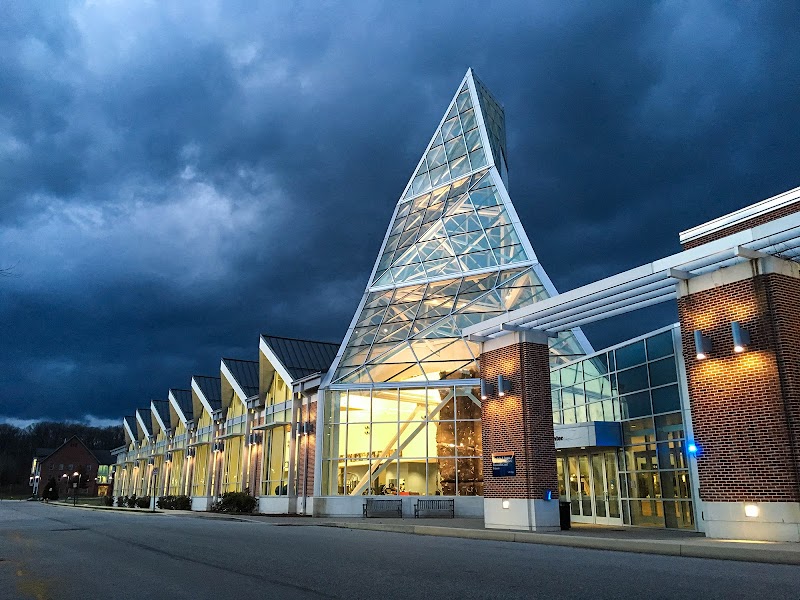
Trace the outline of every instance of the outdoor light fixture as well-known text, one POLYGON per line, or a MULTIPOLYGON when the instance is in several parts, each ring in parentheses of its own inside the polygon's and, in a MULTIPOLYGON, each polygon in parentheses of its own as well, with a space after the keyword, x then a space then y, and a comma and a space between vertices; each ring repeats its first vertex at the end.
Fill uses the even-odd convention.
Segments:
POLYGON ((480 379, 480 394, 481 400, 487 400, 489 396, 492 392, 492 388, 491 384, 483 379, 480 379))
POLYGON ((750 343, 750 336, 748 331, 743 329, 738 321, 732 321, 731 326, 732 335, 734 346, 734 352, 739 353, 743 353, 750 343))
POLYGON ((504 509, 508 509, 510 508, 510 504, 509 500, 503 500, 502 503, 502 508, 504 509))
POLYGON ((711 352, 712 348, 712 344, 710 339, 702 334, 701 330, 694 330, 694 338, 696 353, 696 357, 699 361, 705 359, 711 352))
POLYGON ((745 504, 745 516, 752 518, 758 517, 760 513, 760 510, 758 506, 754 504, 745 504))
POLYGON ((499 397, 504 397, 507 392, 511 391, 511 382, 504 378, 502 374, 499 374, 497 381, 497 391, 499 397))
POLYGON ((698 452, 698 448, 696 444, 692 442, 690 442, 687 446, 687 452, 691 455, 696 455, 698 452))

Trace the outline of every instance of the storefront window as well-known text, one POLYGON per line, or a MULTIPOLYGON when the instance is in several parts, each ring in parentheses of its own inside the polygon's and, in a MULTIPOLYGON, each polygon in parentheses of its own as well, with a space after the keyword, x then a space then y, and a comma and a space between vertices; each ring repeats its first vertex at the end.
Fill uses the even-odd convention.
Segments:
POLYGON ((469 387, 431 387, 427 388, 399 388, 368 390, 328 391, 326 395, 326 412, 323 436, 323 493, 329 495, 483 495, 481 431, 479 390, 469 387))

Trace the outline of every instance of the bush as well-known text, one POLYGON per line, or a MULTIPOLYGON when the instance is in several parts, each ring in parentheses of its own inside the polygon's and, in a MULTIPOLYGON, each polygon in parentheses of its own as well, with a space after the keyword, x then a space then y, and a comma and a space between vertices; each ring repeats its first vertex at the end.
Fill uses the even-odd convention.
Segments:
POLYGON ((150 506, 151 498, 148 494, 147 496, 143 496, 136 499, 136 506, 139 508, 149 508, 150 506))
POLYGON ((137 505, 137 498, 136 494, 131 495, 133 496, 127 497, 126 498, 126 503, 128 508, 135 508, 137 505))
POLYGON ((162 496, 157 499, 157 507, 164 510, 191 510, 191 500, 188 496, 182 495, 177 496, 173 495, 165 495, 167 496, 162 496))
POLYGON ((105 506, 109 507, 113 506, 114 502, 114 500, 113 496, 107 495, 102 497, 103 503, 105 506))
POLYGON ((51 477, 46 486, 44 493, 44 498, 51 500, 58 500, 59 496, 58 491, 58 486, 54 477, 51 477))
POLYGON ((215 512, 234 513, 252 513, 256 506, 256 498, 243 492, 229 492, 224 494, 220 499, 212 505, 211 510, 215 512))
POLYGON ((119 507, 123 507, 127 506, 127 496, 118 496, 117 499, 116 505, 119 507))

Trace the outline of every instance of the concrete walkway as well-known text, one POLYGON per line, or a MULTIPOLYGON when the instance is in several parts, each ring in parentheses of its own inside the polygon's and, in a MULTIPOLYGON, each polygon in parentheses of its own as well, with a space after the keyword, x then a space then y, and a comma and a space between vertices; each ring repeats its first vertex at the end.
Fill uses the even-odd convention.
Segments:
MULTIPOLYGON (((550 545, 581 548, 676 556, 794 565, 800 565, 800 544, 767 542, 735 541, 708 539, 702 533, 673 530, 627 527, 609 527, 574 524, 570 530, 552 533, 539 533, 484 529, 483 519, 378 519, 259 515, 234 515, 205 512, 157 510, 157 515, 258 523, 270 526, 316 526, 443 537, 550 545)), ((145 510, 78 505, 77 508, 145 512, 145 510)))

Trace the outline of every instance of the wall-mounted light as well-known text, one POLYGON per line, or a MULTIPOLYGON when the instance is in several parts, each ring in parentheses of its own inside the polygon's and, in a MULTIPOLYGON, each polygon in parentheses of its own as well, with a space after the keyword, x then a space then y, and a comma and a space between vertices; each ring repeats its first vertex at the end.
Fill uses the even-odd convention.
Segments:
POLYGON ((687 446, 687 452, 688 454, 693 456, 697 454, 698 454, 699 450, 698 446, 693 442, 690 442, 687 446))
POLYGON ((745 517, 756 518, 760 515, 760 508, 755 504, 746 504, 744 508, 745 508, 745 517))
POLYGON ((166 453, 165 462, 169 462, 168 463, 172 462, 172 453, 170 452, 166 453))
POLYGON ((509 500, 502 500, 502 508, 504 509, 508 509, 510 508, 510 504, 509 500))
POLYGON ((481 400, 487 400, 489 396, 490 396, 492 392, 492 388, 491 384, 483 379, 480 379, 480 394, 481 400))
POLYGON ((743 353, 750 343, 750 335, 748 331, 743 329, 738 321, 733 321, 731 324, 731 328, 734 347, 734 352, 739 353, 743 353))
POLYGON ((506 393, 511 392, 511 382, 504 378, 502 374, 499 374, 497 382, 497 391, 499 397, 504 397, 506 393))
POLYGON ((708 357, 712 350, 712 344, 710 339, 702 334, 701 330, 694 330, 694 340, 696 352, 696 357, 698 360, 702 360, 708 357))

